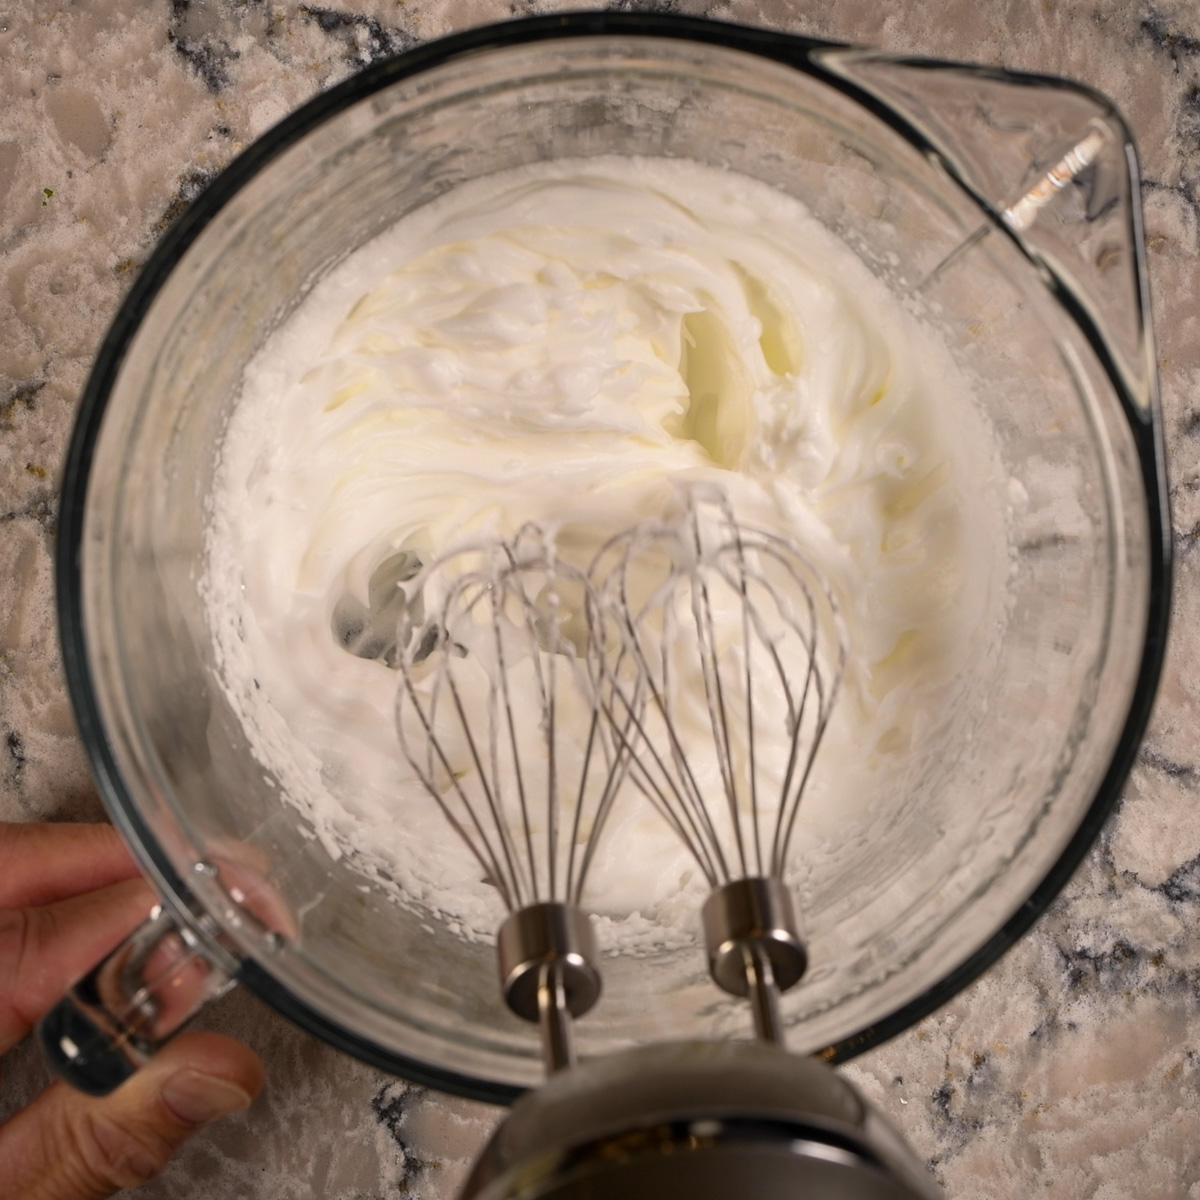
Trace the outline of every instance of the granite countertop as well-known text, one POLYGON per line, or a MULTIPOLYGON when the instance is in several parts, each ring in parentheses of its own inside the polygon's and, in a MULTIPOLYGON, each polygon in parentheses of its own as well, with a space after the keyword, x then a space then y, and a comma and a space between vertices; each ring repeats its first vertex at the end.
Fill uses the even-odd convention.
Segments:
MULTIPOLYGON (((902 1130, 953 1197, 1200 1198, 1200 675, 1200 309, 1194 284, 1200 250, 1200 8, 1183 0, 933 0, 901 6, 854 0, 836 5, 769 0, 669 0, 659 6, 909 51, 1076 77, 1114 98, 1139 139, 1178 555, 1174 622, 1165 675, 1149 734, 1119 807, 1083 867, 1040 923, 993 970, 934 1016, 844 1069, 902 1130)), ((56 484, 76 402, 106 327, 157 237, 224 163, 302 101, 376 58, 475 23, 575 6, 529 0, 335 0, 306 5, 287 0, 8 0, 0 3, 0 717, 0 819, 101 818, 65 692, 55 631, 52 579, 56 484)), ((198 1136, 141 1195, 148 1197, 448 1197, 498 1111, 424 1091, 371 1070, 303 1034, 238 990, 203 1015, 203 1023, 249 1039, 268 1063, 268 1089, 249 1111, 198 1136)), ((5 1057, 1 1120, 45 1084, 45 1070, 28 1042, 5 1057)))

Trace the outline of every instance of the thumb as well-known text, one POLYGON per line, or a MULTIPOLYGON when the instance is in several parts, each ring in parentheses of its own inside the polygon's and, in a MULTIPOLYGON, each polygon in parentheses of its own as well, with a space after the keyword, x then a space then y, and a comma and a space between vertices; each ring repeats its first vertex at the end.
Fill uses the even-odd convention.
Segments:
POLYGON ((243 1044, 217 1034, 193 1033, 177 1037, 109 1096, 91 1098, 60 1082, 52 1085, 29 1106, 0 1128, 0 1162, 5 1163, 6 1195, 16 1200, 100 1200, 119 1189, 140 1185, 160 1171, 178 1146, 194 1131, 218 1118, 247 1107, 263 1086, 263 1067, 256 1054, 243 1044))

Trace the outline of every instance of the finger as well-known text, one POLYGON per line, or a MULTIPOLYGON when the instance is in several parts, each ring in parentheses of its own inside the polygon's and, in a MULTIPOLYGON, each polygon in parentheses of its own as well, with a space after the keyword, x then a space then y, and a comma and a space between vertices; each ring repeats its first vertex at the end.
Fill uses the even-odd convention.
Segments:
POLYGON ((215 1119, 247 1107, 263 1087, 263 1065, 252 1049, 218 1034, 196 1033, 179 1036, 109 1096, 93 1098, 57 1082, 0 1129, 0 1161, 5 1164, 4 1196, 17 1200, 99 1200, 119 1189, 138 1186, 159 1172, 179 1145, 192 1133, 215 1119))
POLYGON ((0 908, 46 904, 137 876, 138 870, 115 829, 107 825, 18 823, 0 822, 0 908))
POLYGON ((145 918, 157 900, 151 888, 140 878, 114 884, 94 892, 47 905, 0 911, 0 1054, 4 1053, 30 1029, 71 984, 105 957, 145 918))

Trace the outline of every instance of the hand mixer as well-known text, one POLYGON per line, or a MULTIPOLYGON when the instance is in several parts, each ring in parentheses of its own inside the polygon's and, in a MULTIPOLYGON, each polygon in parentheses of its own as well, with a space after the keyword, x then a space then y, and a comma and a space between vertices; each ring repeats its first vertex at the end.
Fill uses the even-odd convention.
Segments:
POLYGON ((787 540, 740 523, 719 491, 691 489, 676 520, 646 522, 611 539, 585 568, 561 560, 551 531, 529 524, 513 539, 465 549, 431 566, 421 582, 441 594, 421 628, 402 628, 397 724, 404 755, 510 910, 497 938, 502 993, 514 1013, 540 1024, 548 1084, 521 1099, 485 1149, 461 1195, 466 1200, 740 1195, 930 1200, 938 1191, 902 1143, 844 1080, 813 1060, 786 1055, 776 995, 799 981, 808 959, 784 873, 797 813, 844 671, 847 639, 834 594, 802 552, 787 540), (585 877, 606 818, 626 780, 663 816, 696 859, 712 890, 702 912, 710 973, 723 990, 750 998, 758 1041, 663 1044, 572 1066, 569 1028, 599 997, 598 953, 588 920, 579 907, 585 877), (518 689, 535 700, 526 712, 516 701, 518 689))

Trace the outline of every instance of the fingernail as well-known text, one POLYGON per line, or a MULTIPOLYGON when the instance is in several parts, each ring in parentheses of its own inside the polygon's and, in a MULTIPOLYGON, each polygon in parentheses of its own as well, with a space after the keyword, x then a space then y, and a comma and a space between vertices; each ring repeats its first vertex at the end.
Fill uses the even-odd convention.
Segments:
POLYGON ((162 1091, 163 1101, 177 1119, 184 1124, 201 1125, 245 1108, 251 1103, 252 1098, 245 1090, 228 1080, 207 1075, 190 1068, 175 1073, 167 1082, 162 1091))

